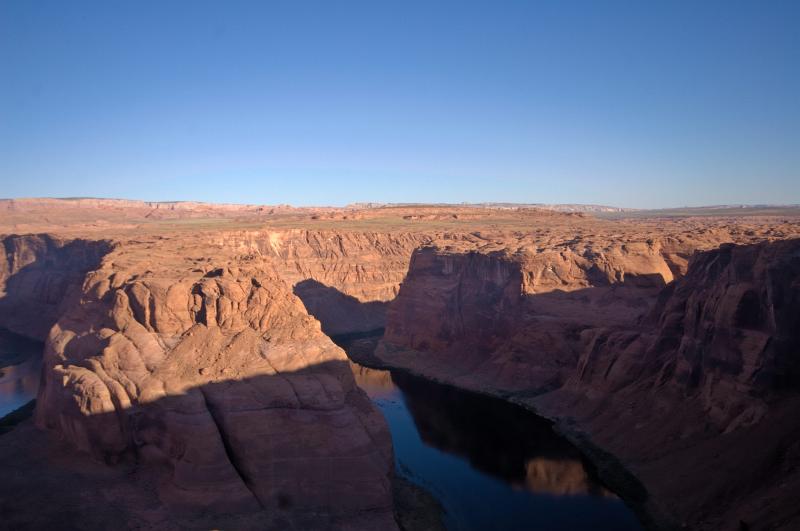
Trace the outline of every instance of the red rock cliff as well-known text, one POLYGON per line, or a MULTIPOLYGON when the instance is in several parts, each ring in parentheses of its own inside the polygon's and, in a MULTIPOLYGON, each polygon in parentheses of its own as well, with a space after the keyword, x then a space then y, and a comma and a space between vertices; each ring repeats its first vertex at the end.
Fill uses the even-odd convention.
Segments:
POLYGON ((792 485, 800 486, 797 416, 800 412, 800 239, 739 246, 729 244, 692 256, 687 271, 655 245, 629 246, 601 254, 507 252, 486 254, 431 248, 415 252, 409 273, 389 311, 385 341, 378 353, 386 362, 463 386, 511 397, 562 421, 563 430, 586 435, 619 458, 642 480, 652 496, 678 521, 699 529, 738 528, 740 521, 755 528, 790 528, 800 517, 789 493, 792 485))
POLYGON ((174 509, 211 507, 225 511, 265 511, 302 527, 394 528, 390 479, 392 467, 391 439, 383 419, 355 384, 344 353, 330 341, 267 260, 230 254, 196 260, 190 256, 203 246, 166 251, 155 257, 151 241, 121 243, 87 278, 47 337, 43 380, 35 415, 39 426, 59 432, 75 446, 111 463, 132 455, 159 473, 161 499, 174 509))
POLYGON ((79 290, 87 272, 98 267, 102 256, 109 252, 113 246, 108 242, 54 237, 46 234, 17 236, 13 235, 3 238, 0 250, 0 325, 17 333, 37 339, 44 340, 49 330, 62 313, 61 303, 75 290, 79 290))

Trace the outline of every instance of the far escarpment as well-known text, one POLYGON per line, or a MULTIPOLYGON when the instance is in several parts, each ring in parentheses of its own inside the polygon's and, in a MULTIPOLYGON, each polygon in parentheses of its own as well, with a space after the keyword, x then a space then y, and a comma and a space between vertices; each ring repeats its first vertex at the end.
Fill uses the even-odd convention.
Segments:
POLYGON ((800 521, 800 512, 789 493, 800 486, 800 424, 796 423, 800 410, 800 239, 750 245, 729 245, 692 255, 685 268, 687 253, 664 253, 657 245, 624 247, 612 252, 579 256, 506 252, 486 254, 431 247, 416 251, 407 277, 389 311, 385 340, 377 352, 384 362, 468 388, 505 396, 558 420, 561 430, 591 450, 596 444, 615 455, 640 479, 649 494, 638 494, 639 502, 653 517, 654 527, 687 524, 696 529, 735 529, 742 525, 755 529, 790 529, 800 521))

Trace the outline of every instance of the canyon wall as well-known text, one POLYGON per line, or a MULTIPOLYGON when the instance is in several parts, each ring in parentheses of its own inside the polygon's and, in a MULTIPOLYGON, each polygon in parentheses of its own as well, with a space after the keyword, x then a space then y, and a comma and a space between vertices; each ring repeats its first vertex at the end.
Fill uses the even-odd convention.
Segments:
POLYGON ((407 278, 389 310, 385 339, 376 354, 386 363, 464 387, 510 398, 558 420, 560 429, 578 441, 590 441, 619 457, 651 492, 647 508, 658 515, 653 525, 687 525, 697 529, 789 528, 800 520, 787 489, 800 483, 797 415, 800 338, 800 239, 738 246, 729 245, 690 256, 647 243, 602 253, 529 253, 514 251, 486 253, 430 247, 415 252, 407 278))
POLYGON ((389 308, 389 324, 384 337, 387 342, 423 351, 438 351, 468 348, 482 354, 494 347, 515 324, 522 299, 520 289, 523 284, 523 275, 518 263, 501 253, 487 254, 472 252, 452 254, 429 247, 416 250, 411 258, 409 271, 398 297, 389 308), (472 308, 470 312, 463 312, 464 307, 472 308))
POLYGON ((409 260, 413 250, 430 242, 434 236, 429 234, 404 232, 390 233, 351 231, 288 230, 284 231, 248 231, 224 233, 215 240, 220 246, 271 258, 275 268, 303 302, 309 313, 319 320, 325 333, 331 335, 365 332, 384 328, 387 302, 393 300, 408 269, 409 260))
POLYGON ((789 493, 800 486, 800 443, 798 376, 800 345, 800 239, 741 246, 728 245, 694 256, 687 275, 662 291, 654 308, 642 321, 638 329, 597 333, 582 355, 576 371, 562 390, 535 401, 539 406, 560 415, 568 414, 593 434, 594 439, 615 454, 624 457, 648 486, 679 518, 701 529, 793 529, 800 520, 800 512, 789 493))
POLYGON ((725 429, 735 428, 740 422, 737 417, 745 413, 734 396, 748 400, 784 390, 796 389, 800 379, 800 336, 797 332, 800 324, 800 239, 744 246, 728 245, 694 256, 688 274, 661 291, 654 307, 642 320, 633 348, 618 348, 631 331, 615 331, 594 337, 592 346, 584 352, 570 386, 612 390, 627 383, 618 379, 613 367, 618 364, 625 367, 624 373, 634 380, 653 376, 659 385, 669 385, 686 393, 695 392, 702 396, 710 419, 725 429))
POLYGON ((15 332, 35 339, 44 340, 49 330, 63 312, 62 303, 74 290, 79 290, 87 272, 98 267, 103 256, 111 250, 112 244, 106 241, 61 238, 45 234, 20 236, 12 235, 2 238, 0 262, 0 326, 15 332))
POLYGON ((37 425, 60 433, 69 443, 107 462, 135 460, 157 477, 160 498, 174 510, 207 506, 269 515, 301 527, 391 527, 391 443, 384 421, 355 385, 344 355, 326 336, 387 329, 377 353, 385 362, 464 387, 503 396, 560 420, 560 430, 617 454, 676 518, 705 529, 764 514, 764 522, 792 521, 785 505, 762 503, 768 494, 785 501, 780 489, 796 485, 791 463, 800 453, 790 440, 796 381, 796 243, 789 241, 692 254, 727 242, 786 237, 783 231, 746 231, 736 227, 663 231, 659 236, 627 234, 616 224, 595 230, 585 218, 560 218, 576 235, 546 226, 521 232, 282 229, 147 233, 115 237, 112 242, 49 236, 6 237, 0 272, 0 324, 32 337, 47 338, 44 375, 36 417, 37 425), (748 485, 760 485, 757 496, 747 499, 748 485), (704 478, 724 478, 725 485, 704 478))
POLYGON ((164 251, 158 240, 120 242, 63 302, 61 316, 48 334, 44 357, 43 380, 37 401, 36 424, 57 432, 77 448, 111 464, 134 459, 157 478, 160 499, 174 511, 210 508, 217 513, 265 514, 267 524, 309 528, 394 528, 391 488, 392 459, 391 438, 382 417, 355 384, 344 353, 329 340, 267 258, 208 253, 207 243, 164 251), (202 248, 207 256, 193 258, 190 254, 202 248))
POLYGON ((560 386, 569 378, 593 331, 636 323, 651 307, 658 292, 668 283, 685 272, 685 263, 691 247, 687 245, 667 249, 659 243, 647 242, 592 247, 581 249, 566 247, 556 250, 543 250, 525 246, 484 252, 462 242, 459 246, 424 248, 414 253, 408 275, 389 311, 385 339, 387 348, 397 347, 440 354, 420 363, 436 363, 440 360, 457 360, 459 378, 469 380, 474 373, 514 391, 539 392, 560 386))

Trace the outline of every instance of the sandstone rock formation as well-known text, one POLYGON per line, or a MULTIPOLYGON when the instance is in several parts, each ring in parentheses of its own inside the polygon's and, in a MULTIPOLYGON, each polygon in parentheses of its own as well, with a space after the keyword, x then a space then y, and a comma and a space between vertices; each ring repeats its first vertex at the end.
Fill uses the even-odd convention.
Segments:
MULTIPOLYGON (((389 312, 384 346, 377 351, 384 362, 466 387, 512 398, 562 422, 562 429, 580 439, 586 437, 624 460, 663 507, 651 500, 650 510, 692 523, 692 528, 736 528, 740 521, 755 528, 792 527, 800 517, 791 500, 775 493, 799 482, 797 443, 800 396, 797 391, 800 344, 800 239, 742 246, 728 245, 692 256, 687 271, 652 244, 648 248, 625 246, 639 253, 627 261, 624 252, 577 257, 497 252, 487 255, 436 248, 418 250, 412 259, 410 272, 389 312), (552 289, 560 285, 572 291, 552 289)), ((653 524, 670 525, 668 516, 653 524)))
MULTIPOLYGON (((560 420, 562 429, 578 441, 615 454, 642 482, 658 510, 696 527, 791 525, 799 520, 786 493, 796 484, 793 403, 797 377, 796 242, 784 240, 800 236, 799 217, 605 220, 530 208, 414 207, 315 209, 134 204, 89 200, 62 202, 6 202, 0 210, 0 232, 46 231, 44 235, 5 236, 0 270, 0 325, 47 341, 36 423, 75 447, 118 468, 137 462, 136 471, 155 480, 158 504, 191 512, 202 505, 266 516, 262 526, 391 528, 391 447, 384 421, 355 385, 344 355, 325 335, 362 333, 387 326, 385 341, 378 353, 386 362, 462 386, 500 395, 560 420)), ((531 463, 531 485, 548 483, 552 463, 531 463)))
MULTIPOLYGON (((204 508, 222 512, 263 512, 288 525, 315 528, 393 528, 391 481, 392 457, 390 436, 381 416, 355 384, 344 353, 331 342, 267 261, 224 257, 186 268, 181 254, 156 260, 145 249, 153 243, 128 243, 108 252, 78 288, 59 293, 62 315, 48 335, 35 420, 40 427, 56 431, 75 447, 110 464, 134 458, 157 474, 160 500, 174 510, 197 511, 204 508)), ((38 296, 41 282, 16 283, 21 268, 12 268, 9 283, 17 291, 31 285, 31 303, 50 304, 51 298, 38 296)), ((44 265, 23 273, 26 279, 45 270, 44 265)))
POLYGON ((111 242, 101 240, 67 239, 45 234, 22 236, 8 236, 2 239, 3 255, 0 261, 0 322, 2 326, 23 335, 43 340, 54 323, 64 312, 63 302, 71 297, 75 290, 79 290, 85 274, 99 266, 102 256, 112 248, 111 242))
POLYGON ((293 230, 265 237, 253 233, 242 235, 249 248, 256 248, 261 254, 274 257, 277 270, 286 281, 293 285, 295 294, 302 300, 308 311, 322 323, 323 331, 330 335, 372 331, 385 327, 385 313, 388 302, 395 298, 400 284, 408 271, 409 258, 414 249, 431 241, 431 235, 411 232, 391 233, 293 230), (270 246, 262 245, 267 240, 270 246))
POLYGON ((221 267, 179 278, 110 265, 113 256, 85 282, 86 299, 55 326, 47 342, 45 380, 36 414, 40 425, 58 428, 81 449, 110 458, 133 449, 146 459, 165 461, 170 475, 163 497, 177 505, 301 511, 329 511, 333 520, 376 512, 375 526, 391 526, 390 441, 383 421, 352 381, 344 354, 320 332, 319 326, 269 267, 221 267))

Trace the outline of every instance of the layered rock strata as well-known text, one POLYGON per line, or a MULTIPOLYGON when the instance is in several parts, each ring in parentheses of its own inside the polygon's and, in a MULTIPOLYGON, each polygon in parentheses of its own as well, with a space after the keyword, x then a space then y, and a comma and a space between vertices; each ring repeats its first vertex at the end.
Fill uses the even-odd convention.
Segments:
POLYGON ((294 293, 302 300, 309 313, 319 320, 325 333, 335 335, 376 330, 385 327, 386 304, 395 298, 400 284, 408 270, 409 259, 414 249, 431 241, 434 235, 420 233, 380 233, 376 232, 288 230, 280 232, 237 232, 223 234, 218 241, 225 248, 241 249, 272 259, 276 270, 293 288, 294 293))
POLYGON ((80 290, 82 281, 87 272, 98 267, 103 256, 111 250, 112 245, 109 241, 62 238, 45 234, 23 236, 13 235, 2 238, 2 247, 0 255, 0 326, 34 339, 43 340, 60 315, 66 310, 61 304, 71 297, 76 290, 80 290))
POLYGON ((290 525, 317 528, 392 528, 391 439, 382 417, 355 384, 344 353, 321 332, 320 327, 266 260, 232 258, 208 259, 189 267, 176 257, 154 260, 145 243, 127 243, 104 257, 98 269, 89 273, 48 336, 36 415, 37 426, 58 432, 74 446, 111 464, 133 458, 158 472, 160 499, 171 508, 198 511, 201 507, 223 512, 265 512, 282 518, 290 525))
POLYGON ((59 236, 6 236, 0 268, 0 325, 48 341, 37 423, 99 459, 152 471, 161 503, 170 510, 203 506, 268 516, 267 526, 382 528, 393 526, 388 478, 391 466, 390 442, 383 420, 355 387, 343 354, 325 335, 361 333, 388 325, 383 356, 392 363, 466 387, 500 394, 572 423, 561 427, 575 435, 584 429, 594 442, 622 457, 655 497, 691 525, 708 526, 763 517, 766 523, 792 521, 785 505, 761 504, 767 492, 784 501, 781 489, 793 487, 791 460, 796 453, 783 426, 792 426, 791 389, 795 378, 790 313, 776 311, 776 293, 792 293, 793 273, 778 275, 768 251, 753 251, 754 261, 731 258, 739 269, 756 272, 747 287, 717 260, 702 268, 692 254, 732 242, 747 244, 799 235, 800 225, 794 218, 738 221, 730 219, 616 222, 532 210, 485 209, 395 209, 251 211, 244 223, 235 207, 220 221, 186 205, 153 213, 151 205, 80 205, 80 216, 47 203, 32 216, 22 207, 0 212, 4 227, 52 226, 59 236), (734 287, 687 295, 728 274, 734 287), (697 306, 716 299, 733 313, 729 327, 725 311, 697 306), (736 454, 745 465, 740 480, 732 481, 736 454), (81 240, 86 230, 101 231, 106 241, 81 240), (723 478, 730 492, 698 475, 723 478), (687 471, 684 463, 699 459, 706 465, 687 471), (754 442, 760 433, 767 434, 763 453, 754 442), (731 311, 729 293, 740 293, 731 311), (697 281, 697 267, 710 273, 697 281), (734 451, 721 452, 720 439, 734 451))
POLYGON ((633 261, 623 259, 625 252, 592 256, 591 260, 504 252, 485 254, 430 248, 415 252, 409 274, 389 312, 384 344, 376 352, 384 362, 458 385, 510 398, 560 421, 561 428, 576 439, 599 446, 619 457, 652 494, 639 500, 659 517, 652 525, 687 525, 700 529, 736 528, 741 524, 757 528, 791 528, 800 518, 787 489, 800 483, 797 416, 800 412, 800 396, 797 392, 800 344, 800 239, 740 246, 728 245, 691 256, 687 271, 657 248, 641 249, 633 261))

